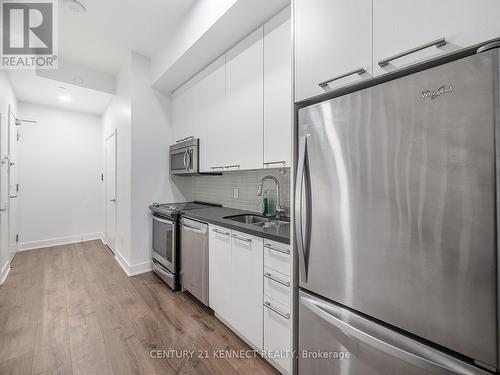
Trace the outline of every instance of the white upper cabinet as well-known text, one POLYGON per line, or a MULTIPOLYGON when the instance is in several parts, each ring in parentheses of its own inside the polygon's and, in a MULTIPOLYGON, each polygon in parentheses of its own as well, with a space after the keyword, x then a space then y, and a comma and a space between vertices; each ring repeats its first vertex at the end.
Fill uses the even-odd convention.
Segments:
POLYGON ((224 137, 224 146, 221 151, 229 158, 224 164, 237 166, 233 169, 253 169, 262 168, 263 162, 263 27, 260 27, 228 52, 226 56, 226 93, 227 121, 224 134, 219 135, 224 137))
POLYGON ((500 1, 496 0, 418 0, 373 0, 373 52, 375 71, 376 76, 441 54, 477 44, 500 36, 500 1), (431 46, 422 50, 391 61, 383 67, 378 66, 380 61, 441 39, 446 39, 447 44, 441 47, 431 46))
MULTIPOLYGON (((295 0, 294 12, 295 28, 295 102, 299 101, 365 78, 370 78, 372 74, 372 0, 295 0)), ((394 12, 390 12, 386 15, 388 19, 394 17, 394 12)), ((428 27, 428 23, 420 25, 418 29, 428 27)), ((419 4, 420 0, 414 3, 419 4)))
POLYGON ((225 57, 222 56, 205 69, 197 76, 198 82, 193 88, 196 93, 195 104, 188 109, 196 118, 195 130, 194 135, 200 139, 200 172, 210 172, 214 166, 219 166, 227 162, 224 158, 224 154, 221 150, 225 144, 224 135, 226 131, 225 100, 225 57))
POLYGON ((264 153, 264 167, 278 167, 291 165, 291 143, 292 121, 292 46, 290 12, 290 7, 288 7, 264 25, 264 153))

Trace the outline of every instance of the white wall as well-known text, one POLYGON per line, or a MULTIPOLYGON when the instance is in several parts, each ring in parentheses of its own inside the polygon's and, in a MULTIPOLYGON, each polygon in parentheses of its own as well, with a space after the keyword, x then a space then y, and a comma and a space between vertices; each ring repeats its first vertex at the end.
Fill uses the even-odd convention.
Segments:
POLYGON ((229 9, 235 4, 237 0, 199 0, 194 4, 192 8, 179 25, 176 30, 164 44, 165 48, 160 48, 157 54, 153 57, 153 61, 150 80, 154 83, 161 75, 169 67, 180 57, 229 9))
MULTIPOLYGON (((130 237, 131 222, 130 222, 131 182, 131 82, 131 61, 129 57, 124 62, 117 76, 117 83, 116 94, 109 104, 102 117, 103 128, 102 139, 102 146, 104 151, 104 140, 116 130, 117 134, 117 185, 116 198, 117 202, 116 213, 117 217, 116 226, 115 252, 123 267, 123 261, 130 263, 131 256, 130 237)), ((104 207, 104 199, 102 203, 104 207)))
MULTIPOLYGON (((7 207, 8 211, 0 213, 0 283, 2 283, 9 269, 10 261, 14 253, 9 248, 9 215, 12 211, 15 220, 14 206, 11 211, 8 206, 9 202, 8 165, 5 164, 0 166, 0 207, 4 208, 7 207)), ((0 70, 0 158, 5 157, 8 153, 8 118, 9 114, 8 109, 10 104, 13 114, 17 114, 17 101, 9 81, 5 72, 0 70)))
POLYGON ((172 180, 169 173, 169 167, 168 150, 170 145, 174 143, 171 121, 171 100, 161 93, 151 88, 150 79, 150 59, 136 53, 132 53, 131 59, 132 65, 132 126, 131 131, 132 203, 131 207, 132 251, 131 263, 136 265, 151 261, 151 221, 148 206, 153 202, 167 202, 186 201, 189 197, 183 196, 179 188, 185 191, 185 185, 191 180, 179 177, 172 180))
POLYGON ((23 250, 83 240, 101 238, 103 230, 103 184, 100 178, 103 168, 103 154, 101 136, 101 120, 99 116, 64 110, 21 102, 18 111, 21 118, 37 120, 38 125, 24 125, 21 129, 21 140, 19 144, 19 182, 20 186, 19 203, 19 249, 23 250))

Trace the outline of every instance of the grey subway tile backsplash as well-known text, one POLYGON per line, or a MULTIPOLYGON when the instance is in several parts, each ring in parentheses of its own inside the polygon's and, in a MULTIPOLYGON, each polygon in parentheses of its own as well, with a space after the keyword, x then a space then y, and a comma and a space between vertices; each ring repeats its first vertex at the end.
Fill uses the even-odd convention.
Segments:
MULTIPOLYGON (((259 183, 262 178, 268 175, 272 175, 278 178, 280 182, 281 204, 286 210, 289 216, 290 200, 290 168, 281 168, 279 169, 271 169, 227 172, 222 175, 217 176, 203 175, 191 177, 192 192, 191 193, 192 200, 222 204, 223 206, 228 207, 258 212, 263 196, 257 196, 257 188, 259 183), (239 199, 233 198, 233 189, 239 189, 239 199)), ((270 209, 273 210, 276 203, 276 189, 273 181, 265 181, 263 190, 269 192, 270 209)))

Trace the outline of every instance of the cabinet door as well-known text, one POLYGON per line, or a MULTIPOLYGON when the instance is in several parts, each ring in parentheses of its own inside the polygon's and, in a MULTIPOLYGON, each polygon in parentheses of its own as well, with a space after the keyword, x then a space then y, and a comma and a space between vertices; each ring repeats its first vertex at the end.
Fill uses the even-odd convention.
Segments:
POLYGON ((270 361, 277 366, 280 371, 285 374, 291 373, 291 362, 292 360, 290 351, 292 347, 291 342, 291 325, 290 312, 289 308, 266 296, 264 300, 265 307, 264 312, 264 350, 270 352, 282 353, 279 357, 271 358, 270 361))
POLYGON ((198 81, 195 87, 196 95, 196 106, 190 109, 196 114, 195 128, 197 133, 194 135, 200 138, 200 171, 205 172, 213 171, 212 167, 223 165, 226 162, 223 151, 226 143, 224 134, 225 134, 226 119, 225 112, 225 56, 222 56, 202 71, 196 78, 198 81))
POLYGON ((373 4, 373 52, 375 71, 375 75, 380 75, 395 69, 424 60, 437 55, 470 46, 500 36, 500 23, 498 19, 500 12, 500 1, 496 0, 441 0, 437 1, 429 0, 375 0, 373 4), (393 60, 390 64, 383 67, 378 66, 379 61, 439 39, 444 37, 448 43, 442 47, 430 47, 402 58, 393 60))
MULTIPOLYGON (((365 78, 370 78, 372 71, 372 0, 296 0, 294 9, 295 45, 295 102, 323 93, 328 90, 365 78), (361 74, 353 73, 344 78, 334 80, 324 87, 319 87, 320 83, 360 69, 364 69, 368 72, 361 74)), ((421 24, 418 30, 423 29, 421 24)), ((387 16, 394 15, 390 12, 387 16)))
POLYGON ((231 241, 230 230, 220 227, 209 225, 209 306, 225 320, 231 321, 231 300, 228 296, 230 292, 231 280, 231 241))
POLYGON ((264 167, 270 167, 291 166, 291 154, 292 110, 292 52, 290 8, 288 7, 264 25, 264 153, 264 167))
POLYGON ((229 323, 255 347, 261 350, 263 345, 263 280, 262 276, 263 272, 263 239, 257 237, 234 231, 232 231, 232 242, 231 271, 232 277, 230 298, 232 305, 231 317, 229 323))
POLYGON ((263 28, 261 27, 237 45, 226 54, 226 89, 227 121, 224 134, 224 147, 219 151, 226 156, 225 165, 237 165, 241 169, 251 169, 262 168, 263 160, 263 28))

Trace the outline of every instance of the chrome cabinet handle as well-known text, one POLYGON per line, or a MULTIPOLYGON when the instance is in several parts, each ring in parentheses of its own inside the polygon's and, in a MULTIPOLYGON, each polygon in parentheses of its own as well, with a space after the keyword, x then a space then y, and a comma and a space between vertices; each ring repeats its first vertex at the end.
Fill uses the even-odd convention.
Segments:
POLYGON ((108 201, 112 202, 116 202, 116 199, 111 199, 108 201))
POLYGON ((194 139, 194 136, 190 136, 183 138, 176 141, 176 143, 180 143, 191 139, 194 139))
POLYGON ((271 165, 277 164, 281 164, 283 167, 286 166, 286 161, 276 161, 274 162, 265 162, 263 163, 264 167, 268 168, 271 165))
POLYGON ((232 234, 232 237, 238 240, 243 241, 248 243, 252 242, 252 239, 248 238, 246 238, 240 237, 234 234, 232 234))
POLYGON ((9 198, 14 199, 18 197, 17 195, 10 195, 9 198))
POLYGON ((386 66, 393 60, 409 55, 427 48, 434 46, 438 48, 443 46, 447 44, 446 38, 442 38, 438 39, 406 51, 400 53, 390 57, 380 60, 378 63, 379 66, 382 67, 386 66))
POLYGON ((218 169, 222 169, 225 167, 223 166, 213 166, 215 167, 209 167, 213 170, 218 169))
POLYGON ((361 75, 367 72, 366 71, 363 67, 360 68, 356 69, 330 79, 319 83, 318 85, 322 88, 324 88, 328 86, 328 84, 332 82, 348 76, 356 74, 361 75))
POLYGON ((223 167, 226 169, 235 168, 238 168, 239 170, 240 166, 241 165, 228 165, 223 167))
POLYGON ((290 319, 290 314, 288 313, 284 313, 279 310, 273 306, 272 306, 270 302, 266 301, 265 300, 264 305, 265 307, 273 311, 279 315, 286 319, 290 319))
POLYGON ((217 229, 212 229, 213 232, 224 235, 228 236, 231 234, 228 232, 224 232, 217 229))
POLYGON ((289 255, 290 254, 290 250, 288 249, 282 249, 276 248, 269 244, 264 244, 264 247, 274 251, 289 255))
POLYGON ((283 281, 278 278, 274 277, 271 273, 267 272, 265 274, 264 272, 264 277, 268 278, 269 279, 287 287, 290 287, 290 282, 288 281, 283 281))

